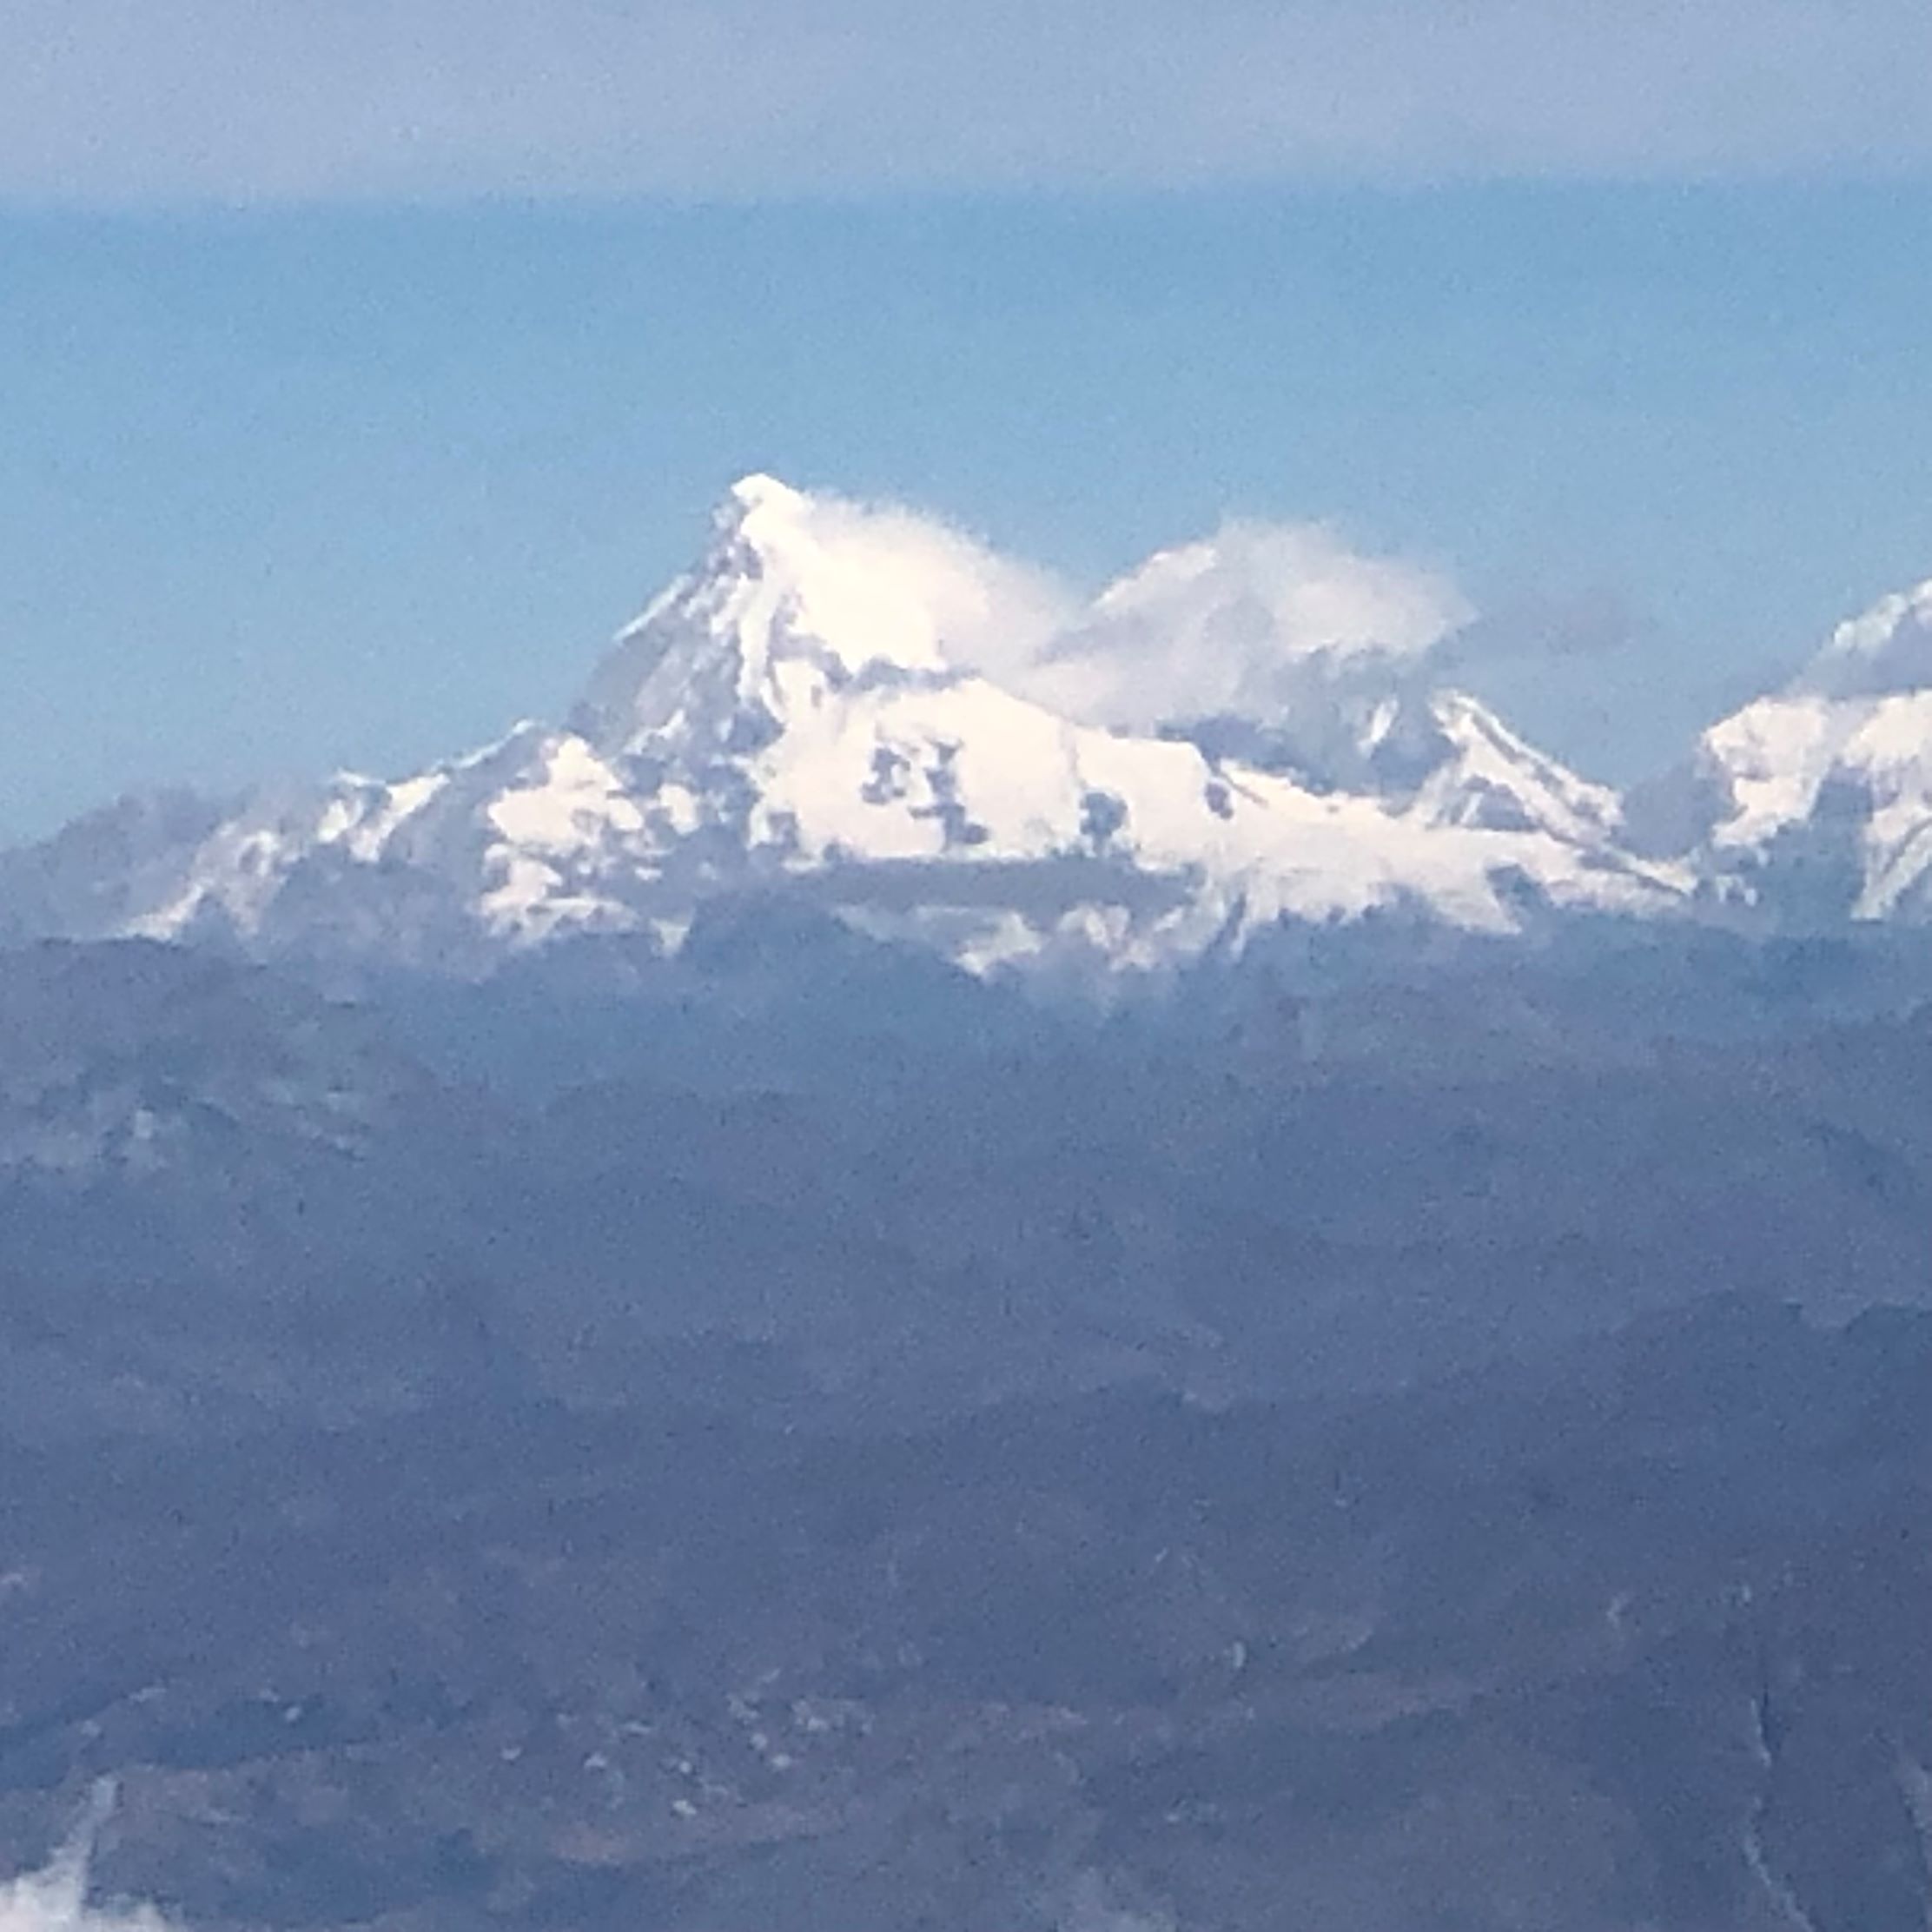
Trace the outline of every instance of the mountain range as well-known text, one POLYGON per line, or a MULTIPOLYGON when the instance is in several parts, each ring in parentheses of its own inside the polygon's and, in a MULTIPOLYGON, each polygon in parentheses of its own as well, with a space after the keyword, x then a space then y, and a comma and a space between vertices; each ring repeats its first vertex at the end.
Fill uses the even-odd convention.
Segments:
POLYGON ((1932 582, 1843 624, 1795 679, 1710 727, 1676 770, 1624 797, 1531 745, 1478 698, 1438 681, 1432 651, 1444 617, 1399 596, 1328 632, 1318 603, 1287 632, 1237 527, 1157 555, 1084 605, 966 536, 903 511, 869 508, 754 475, 727 493, 702 558, 619 635, 564 725, 522 722, 495 743, 394 780, 350 773, 221 802, 181 793, 129 797, 37 844, 0 855, 0 936, 190 940, 278 955, 486 974, 509 956, 560 940, 614 935, 673 953, 707 902, 746 896, 796 900, 873 936, 910 940, 980 976, 1012 969, 1103 978, 1237 952, 1267 931, 1381 920, 1493 935, 1540 930, 1566 913, 1815 934, 1865 922, 1922 922, 1932 910, 1932 582), (1139 665, 1192 663, 1194 709, 1155 716, 1135 683, 1139 665), (1233 636, 1266 671, 1219 688, 1198 669, 1233 636))
POLYGON ((618 935, 672 953, 707 902, 746 895, 796 899, 869 934, 911 940, 982 976, 1012 968, 1108 975, 1232 953, 1267 930, 1381 919, 1496 935, 1537 930, 1565 913, 1813 931, 1855 921, 1922 919, 1932 897, 1932 585, 1888 600, 1839 630, 1795 681, 1711 727, 1671 775, 1624 798, 1529 744, 1480 700, 1436 678, 1432 613, 1394 598, 1350 628, 1305 609, 1289 636, 1232 530, 1157 555, 1082 607, 1035 574, 937 523, 748 477, 726 495, 703 557, 619 635, 565 724, 519 724, 494 744, 394 780, 351 774, 220 802, 182 794, 131 797, 0 859, 0 932, 10 937, 146 937, 222 943, 252 955, 365 960, 477 974, 558 939, 618 935), (1196 666, 1187 711, 1152 716, 1135 667, 1164 659, 1196 666), (1219 689, 1197 669, 1232 636, 1265 671, 1219 689))
POLYGON ((1440 675, 1457 601, 1400 572, 1342 597, 1319 540, 1231 526, 1081 600, 940 525, 751 479, 731 493, 705 555, 620 635, 568 717, 408 777, 125 801, 0 863, 0 1930, 757 1932, 1909 1932, 1932 1912, 1931 979, 1922 937, 1932 805, 1932 589, 1883 603, 1627 798, 1565 770, 1440 675), (1039 989, 1161 984, 1186 969, 1186 998, 1054 1001, 1039 989))

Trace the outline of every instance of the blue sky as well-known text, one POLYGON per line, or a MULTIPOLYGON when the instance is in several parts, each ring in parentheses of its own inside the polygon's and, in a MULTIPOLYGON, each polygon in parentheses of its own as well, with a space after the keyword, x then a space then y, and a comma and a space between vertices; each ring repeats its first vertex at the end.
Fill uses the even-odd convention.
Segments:
MULTIPOLYGON (((817 17, 831 38, 732 69, 756 27, 754 0, 678 14, 691 97, 638 151, 598 131, 626 100, 561 53, 509 135, 495 43, 462 68, 430 0, 414 0, 418 74, 444 83, 443 118, 394 102, 350 127, 270 113, 295 52, 321 98, 362 85, 354 41, 265 43, 143 90, 135 8, 71 0, 56 47, 41 0, 0 0, 0 28, 45 57, 0 67, 0 835, 27 836, 129 784, 408 765, 565 707, 608 633, 698 546, 708 503, 744 469, 926 506, 1087 582, 1234 514, 1333 519, 1352 539, 1448 570, 1484 613, 1466 672, 1528 731, 1593 772, 1627 777, 1667 759, 1701 722, 1783 672, 1838 616, 1932 568, 1932 185, 1890 70, 1921 45, 1922 10, 1760 8, 1786 38, 1650 46, 1657 73, 1610 68, 1581 127, 1580 63, 1609 62, 1611 10, 1471 2, 1489 38, 1445 43, 1405 0, 1347 11, 1208 4, 1214 56, 1152 89, 1181 15, 1123 4, 1106 62, 1088 73, 1076 8, 1046 42, 989 43, 999 12, 940 10, 959 84, 910 114, 929 76, 858 0, 817 17), (1241 34, 1294 16, 1322 30, 1329 86, 1241 80, 1241 34), (1460 106, 1434 100, 1419 47, 1465 78, 1460 106), (228 87, 242 127, 224 131, 192 89, 228 87), (1485 49, 1506 69, 1489 96, 1466 84, 1485 49), (87 81, 119 118, 72 125, 87 81), (1150 159, 1117 126, 1135 109, 1157 149, 1150 159), (755 139, 742 131, 748 99, 776 117, 755 139)), ((1638 52, 1687 10, 1637 8, 1638 52)), ((222 7, 197 0, 173 19, 215 35, 222 7)), ((598 32, 630 31, 639 11, 609 0, 598 32)))

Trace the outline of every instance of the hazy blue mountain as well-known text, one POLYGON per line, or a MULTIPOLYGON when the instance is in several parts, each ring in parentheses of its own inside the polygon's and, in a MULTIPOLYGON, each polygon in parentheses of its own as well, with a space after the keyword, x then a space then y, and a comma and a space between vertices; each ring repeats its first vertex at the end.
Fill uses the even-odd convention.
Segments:
POLYGON ((1932 1578, 1922 1532, 1932 1466, 1932 1320, 1869 1315, 1836 1333, 1735 1296, 1552 1357, 1373 1399, 1204 1409, 1148 1392, 1009 1405, 880 1437, 779 1426, 768 1370, 749 1358, 709 1384, 592 1414, 496 1394, 347 1429, 261 1426, 195 1449, 121 1439, 5 1454, 8 1644, 0 1660, 0 1841, 23 1865, 42 1858, 101 1774, 121 1781, 95 1876, 202 1926, 770 1928, 1274 1926, 1775 1927, 1905 1932, 1931 1900, 1922 1799, 1932 1750, 1932 1578))

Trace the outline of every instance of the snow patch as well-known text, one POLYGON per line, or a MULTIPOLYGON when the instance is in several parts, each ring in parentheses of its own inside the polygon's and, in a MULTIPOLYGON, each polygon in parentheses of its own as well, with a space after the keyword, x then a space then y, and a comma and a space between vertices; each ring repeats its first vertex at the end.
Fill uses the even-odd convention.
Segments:
POLYGON ((90 1897, 90 1868, 96 1839, 113 1804, 113 1786, 106 1783, 96 1790, 92 1805, 81 1826, 43 1869, 0 1884, 0 1932, 170 1932, 169 1922, 151 1906, 119 1902, 96 1902, 90 1897))

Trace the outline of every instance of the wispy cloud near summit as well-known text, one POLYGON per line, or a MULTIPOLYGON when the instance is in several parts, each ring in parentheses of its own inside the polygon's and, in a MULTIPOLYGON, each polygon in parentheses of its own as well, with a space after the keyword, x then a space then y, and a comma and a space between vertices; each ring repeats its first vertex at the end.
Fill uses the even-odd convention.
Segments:
POLYGON ((1920 0, 1472 0, 1451 7, 1425 0, 1049 0, 820 1, 733 0, 342 0, 325 7, 287 0, 0 0, 0 198, 85 204, 652 193, 690 196, 861 192, 878 189, 1522 175, 1715 176, 1815 169, 1864 174, 1922 168, 1932 160, 1932 132, 1919 96, 1932 61, 1932 16, 1920 0))

